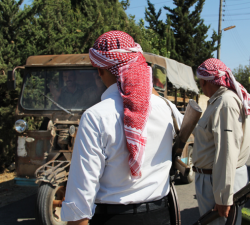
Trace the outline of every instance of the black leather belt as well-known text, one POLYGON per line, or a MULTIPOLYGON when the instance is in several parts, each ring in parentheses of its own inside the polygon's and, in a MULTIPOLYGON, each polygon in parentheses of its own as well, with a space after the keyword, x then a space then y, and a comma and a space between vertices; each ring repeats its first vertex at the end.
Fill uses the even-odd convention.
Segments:
POLYGON ((166 196, 162 198, 162 199, 151 202, 134 204, 123 205, 121 204, 96 204, 97 206, 95 210, 95 214, 134 214, 139 213, 146 212, 159 209, 161 208, 168 207, 168 197, 166 196))
MULTIPOLYGON (((194 172, 204 174, 212 174, 212 169, 201 169, 194 166, 192 168, 194 172)), ((236 169, 240 168, 242 167, 238 167, 236 169)))
POLYGON ((212 174, 212 169, 201 169, 194 166, 192 168, 194 172, 204 174, 212 174))

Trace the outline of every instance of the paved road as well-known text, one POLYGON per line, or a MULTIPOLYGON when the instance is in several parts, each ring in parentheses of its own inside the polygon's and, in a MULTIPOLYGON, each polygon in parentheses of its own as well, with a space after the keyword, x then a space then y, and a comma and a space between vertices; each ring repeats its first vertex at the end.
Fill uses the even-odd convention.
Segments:
MULTIPOLYGON (((34 220, 35 216, 35 210, 36 194, 31 196, 13 203, 4 207, 0 208, 0 225, 36 225, 34 220)), ((181 211, 182 225, 190 225, 194 223, 199 218, 199 214, 195 192, 194 181, 190 184, 186 185, 181 185, 177 179, 176 185, 181 211)), ((250 157, 247 162, 249 175, 250 175, 250 157)), ((247 205, 250 209, 250 200, 247 205)))
MULTIPOLYGON (((178 195, 179 202, 181 210, 181 219, 182 225, 188 225, 192 224, 197 221, 198 217, 199 219, 199 214, 197 201, 196 199, 194 182, 190 183, 192 184, 184 185, 178 185, 178 183, 177 181, 176 188, 178 195)), ((250 156, 249 158, 246 164, 247 164, 248 168, 249 179, 250 181, 250 156)), ((250 208, 250 201, 248 201, 248 202, 245 207, 246 207, 250 208)))
POLYGON ((177 191, 178 197, 179 202, 181 211, 181 219, 182 225, 188 225, 192 224, 197 221, 197 220, 199 217, 199 213, 198 206, 195 193, 195 186, 193 181, 192 183, 187 185, 179 184, 178 179, 175 186, 177 191))

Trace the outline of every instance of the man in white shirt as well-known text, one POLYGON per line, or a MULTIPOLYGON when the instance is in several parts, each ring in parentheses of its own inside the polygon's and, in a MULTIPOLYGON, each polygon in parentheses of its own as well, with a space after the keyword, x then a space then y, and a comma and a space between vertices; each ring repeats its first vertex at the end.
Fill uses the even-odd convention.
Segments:
MULTIPOLYGON (((63 221, 70 221, 69 225, 104 224, 108 225, 115 224, 140 224, 145 225, 170 224, 167 196, 170 188, 169 181, 169 173, 171 165, 173 130, 173 125, 170 107, 159 97, 152 94, 151 69, 147 65, 139 47, 128 34, 118 31, 110 31, 99 37, 94 46, 94 53, 102 55, 109 54, 116 59, 114 61, 103 58, 98 63, 90 50, 90 56, 93 66, 97 66, 99 74, 107 89, 102 96, 102 101, 89 109, 84 113, 81 119, 75 142, 65 200, 62 206, 61 216, 63 221), (143 130, 138 129, 138 121, 144 125, 143 130), (106 64, 110 64, 110 60, 115 63, 111 66, 106 64), (138 98, 141 93, 147 96, 138 98), (128 92, 127 86, 133 86, 128 92), (136 111, 142 101, 140 110, 136 111), (149 109, 143 109, 144 105, 149 109), (139 118, 144 118, 143 122, 139 118), (135 111, 138 115, 134 116, 135 111)), ((169 102, 180 126, 183 117, 173 104, 169 102)))

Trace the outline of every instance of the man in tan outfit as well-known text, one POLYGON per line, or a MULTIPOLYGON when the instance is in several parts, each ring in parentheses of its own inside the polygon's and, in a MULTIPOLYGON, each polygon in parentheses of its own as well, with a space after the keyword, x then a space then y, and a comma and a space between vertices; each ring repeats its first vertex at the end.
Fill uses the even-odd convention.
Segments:
MULTIPOLYGON (((249 144, 250 130, 249 117, 250 111, 249 102, 250 96, 244 87, 236 81, 230 69, 218 59, 208 59, 197 68, 197 76, 200 80, 200 85, 205 95, 209 98, 207 108, 194 131, 195 139, 193 156, 194 166, 193 170, 196 172, 195 182, 196 188, 196 194, 201 216, 209 210, 213 208, 218 211, 221 217, 210 224, 224 224, 229 213, 230 207, 233 203, 233 194, 246 185, 248 181, 247 169, 245 164, 249 156, 250 149, 249 144)), ((241 211, 239 210, 238 216, 236 224, 241 224, 241 211)))

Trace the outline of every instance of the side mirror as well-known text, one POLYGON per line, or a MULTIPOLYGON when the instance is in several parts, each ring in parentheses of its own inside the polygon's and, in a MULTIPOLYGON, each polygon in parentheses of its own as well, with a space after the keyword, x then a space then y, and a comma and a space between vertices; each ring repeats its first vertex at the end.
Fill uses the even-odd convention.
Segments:
POLYGON ((16 74, 15 73, 17 72, 14 72, 14 76, 12 79, 12 71, 8 71, 7 84, 8 91, 9 90, 15 90, 16 86, 16 74))

